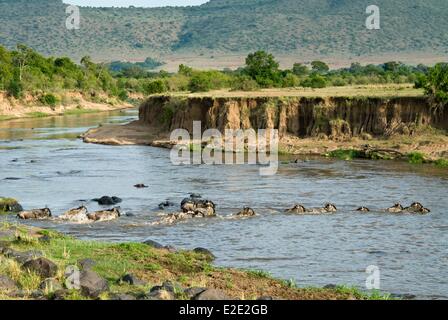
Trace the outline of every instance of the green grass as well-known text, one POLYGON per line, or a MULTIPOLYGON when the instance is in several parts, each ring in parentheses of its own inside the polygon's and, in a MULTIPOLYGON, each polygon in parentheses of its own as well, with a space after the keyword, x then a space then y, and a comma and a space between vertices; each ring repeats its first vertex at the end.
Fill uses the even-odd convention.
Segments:
POLYGON ((409 163, 414 164, 422 164, 425 162, 425 158, 423 154, 419 152, 412 152, 407 155, 408 161, 409 163))
MULTIPOLYGON (((9 238, 11 247, 16 250, 23 251, 35 250, 42 252, 43 256, 58 264, 58 271, 56 278, 62 284, 65 280, 64 272, 66 267, 76 265, 80 259, 91 259, 95 261, 94 270, 108 281, 110 286, 110 293, 102 294, 101 299, 109 299, 112 294, 119 293, 129 293, 135 296, 143 296, 153 285, 159 285, 167 280, 178 282, 187 287, 196 286, 206 286, 216 284, 222 285, 239 295, 242 289, 249 292, 240 297, 257 299, 256 290, 246 289, 254 286, 264 290, 273 285, 277 289, 282 288, 292 295, 299 292, 305 296, 328 298, 338 297, 344 299, 351 297, 359 299, 389 299, 389 296, 378 293, 367 294, 352 288, 341 286, 336 289, 308 288, 299 288, 293 280, 286 281, 276 280, 267 272, 255 270, 238 270, 214 267, 204 255, 188 251, 179 251, 175 253, 156 249, 141 243, 123 243, 119 244, 77 240, 54 231, 48 230, 35 230, 30 233, 29 227, 7 223, 2 223, 0 229, 10 230, 15 235, 9 238), (142 286, 133 286, 117 281, 126 273, 131 273, 145 281, 146 285, 142 286), (32 233, 50 237, 50 241, 39 241, 32 233)), ((20 284, 25 293, 30 293, 37 289, 42 280, 36 274, 23 270, 19 264, 13 260, 4 258, 0 254, 0 274, 7 275, 20 284)), ((66 299, 75 300, 85 300, 78 291, 71 291, 66 299)), ((176 295, 178 299, 186 299, 180 290, 176 295)), ((0 292, 0 299, 9 297, 0 292)))
POLYGON ((0 115, 0 121, 5 121, 14 119, 17 117, 6 115, 0 115))
POLYGON ((94 109, 89 109, 78 108, 74 109, 68 110, 64 112, 64 115, 78 115, 94 113, 100 112, 100 110, 94 109))
POLYGON ((346 286, 337 286, 335 290, 339 293, 344 294, 349 294, 353 296, 358 299, 366 300, 392 300, 391 295, 382 293, 378 290, 374 290, 369 293, 364 292, 358 289, 358 288, 346 286))
POLYGON ((15 199, 11 198, 1 198, 0 196, 0 215, 3 214, 8 214, 11 212, 6 212, 7 206, 9 206, 17 204, 19 202, 15 199))
POLYGON ((434 164, 438 167, 444 168, 448 168, 448 159, 439 159, 435 161, 434 164))
POLYGON ((31 118, 41 118, 50 116, 49 114, 42 112, 29 112, 31 113, 26 113, 26 117, 31 118))
POLYGON ((365 158, 364 154, 360 151, 351 149, 339 149, 330 152, 326 154, 327 157, 336 158, 342 160, 348 161, 359 158, 365 158))

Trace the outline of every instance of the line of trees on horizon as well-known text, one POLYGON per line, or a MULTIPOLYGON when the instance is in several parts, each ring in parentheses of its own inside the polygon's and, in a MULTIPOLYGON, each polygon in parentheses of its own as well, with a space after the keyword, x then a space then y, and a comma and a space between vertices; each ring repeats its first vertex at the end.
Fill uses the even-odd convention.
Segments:
POLYGON ((364 66, 359 63, 352 63, 351 67, 332 70, 324 61, 315 60, 309 64, 295 63, 291 69, 282 70, 273 55, 264 51, 258 51, 247 55, 245 66, 235 70, 197 70, 181 63, 177 73, 169 73, 163 70, 156 72, 149 70, 163 64, 149 57, 142 63, 94 63, 90 57, 86 56, 78 64, 66 57, 44 57, 29 47, 19 44, 15 50, 9 51, 0 45, 0 90, 6 91, 9 95, 19 99, 26 92, 40 91, 49 93, 43 95, 43 103, 52 104, 56 102, 52 92, 63 90, 78 90, 85 93, 100 92, 126 100, 130 93, 140 93, 146 95, 168 92, 188 91, 193 92, 206 92, 211 90, 228 89, 242 91, 250 91, 266 88, 285 88, 298 87, 321 88, 333 86, 403 83, 415 83, 416 88, 422 88, 438 102, 448 103, 448 63, 439 63, 432 67, 421 64, 413 66, 394 61, 378 65, 370 64, 364 66))

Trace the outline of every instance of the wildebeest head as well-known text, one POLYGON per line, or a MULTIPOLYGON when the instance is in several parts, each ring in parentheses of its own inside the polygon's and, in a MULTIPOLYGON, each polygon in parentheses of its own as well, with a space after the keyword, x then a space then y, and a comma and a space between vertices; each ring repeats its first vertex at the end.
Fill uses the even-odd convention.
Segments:
POLYGON ((337 211, 337 207, 334 204, 328 203, 324 206, 324 209, 328 212, 335 212, 337 211))

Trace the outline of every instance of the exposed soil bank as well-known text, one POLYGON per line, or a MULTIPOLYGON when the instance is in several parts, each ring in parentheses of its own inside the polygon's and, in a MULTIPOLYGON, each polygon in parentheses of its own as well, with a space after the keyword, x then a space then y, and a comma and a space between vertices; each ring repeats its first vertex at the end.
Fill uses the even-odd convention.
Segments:
POLYGON ((99 111, 109 111, 134 107, 129 103, 121 101, 114 97, 110 97, 103 94, 94 94, 88 97, 78 92, 68 91, 53 95, 57 98, 56 104, 52 106, 43 104, 40 100, 41 94, 32 95, 28 94, 21 99, 17 99, 10 97, 4 92, 0 92, 0 120, 8 120, 18 118, 27 118, 53 116, 68 114, 78 114, 99 111))
POLYGON ((118 244, 82 241, 74 239, 52 231, 16 225, 5 224, 0 226, 0 300, 7 299, 43 300, 47 299, 70 300, 86 299, 151 300, 209 300, 218 300, 235 299, 251 300, 263 297, 268 299, 309 300, 385 299, 389 297, 377 294, 368 296, 355 289, 336 287, 325 289, 314 288, 300 289, 288 282, 274 279, 267 274, 259 271, 247 271, 214 267, 211 263, 213 256, 207 250, 183 251, 161 246, 155 242, 118 244), (80 288, 67 289, 66 272, 68 266, 80 267, 80 288))
POLYGON ((400 154, 419 151, 431 159, 440 158, 448 158, 448 108, 436 110, 422 96, 389 98, 383 97, 251 97, 193 97, 171 96, 152 96, 140 106, 139 121, 126 126, 101 128, 92 130, 83 137, 86 142, 113 144, 138 144, 171 146, 167 141, 170 131, 181 128, 193 132, 193 121, 201 121, 203 130, 214 128, 224 133, 224 129, 278 129, 280 136, 280 150, 285 153, 300 154, 324 154, 330 151, 343 148, 363 148, 367 144, 374 148, 395 150, 400 154))

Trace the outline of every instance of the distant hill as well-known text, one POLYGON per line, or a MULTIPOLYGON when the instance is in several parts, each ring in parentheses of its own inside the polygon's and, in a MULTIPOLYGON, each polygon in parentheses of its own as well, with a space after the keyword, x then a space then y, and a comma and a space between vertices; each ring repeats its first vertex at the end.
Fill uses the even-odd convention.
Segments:
POLYGON ((212 0, 208 3, 195 7, 139 8, 81 8, 81 30, 72 31, 65 29, 66 5, 58 0, 0 0, 0 44, 12 48, 18 43, 24 43, 47 55, 66 55, 78 59, 86 54, 101 60, 125 59, 153 56, 162 60, 164 56, 198 56, 243 55, 250 51, 262 49, 285 55, 352 56, 374 55, 388 53, 403 53, 426 52, 438 55, 448 55, 448 0, 374 0, 381 10, 381 30, 372 31, 365 29, 366 7, 373 2, 369 0, 212 0))

